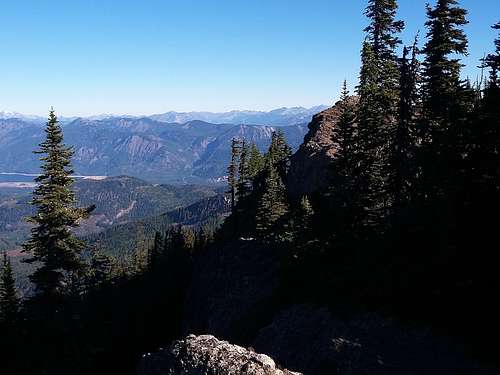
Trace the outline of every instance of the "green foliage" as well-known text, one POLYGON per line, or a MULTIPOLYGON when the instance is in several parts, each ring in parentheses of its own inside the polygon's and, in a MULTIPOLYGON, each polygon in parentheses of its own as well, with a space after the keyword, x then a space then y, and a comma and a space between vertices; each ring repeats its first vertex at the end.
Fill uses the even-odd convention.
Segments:
POLYGON ((15 280, 10 261, 5 252, 4 251, 2 268, 0 278, 0 322, 2 322, 11 325, 17 321, 19 317, 19 313, 20 301, 15 283, 15 280))
POLYGON ((467 55, 468 45, 466 36, 461 27, 469 23, 466 19, 467 11, 457 6, 458 0, 438 0, 435 7, 427 6, 427 14, 428 20, 426 24, 428 30, 426 43, 423 52, 426 56, 423 66, 423 105, 424 117, 427 121, 427 126, 429 133, 425 136, 438 140, 440 136, 440 132, 445 131, 449 128, 456 102, 457 93, 460 87, 460 76, 461 64, 459 59, 450 57, 450 55, 467 55))
POLYGON ((249 175, 250 178, 253 179, 257 176, 259 172, 263 170, 265 163, 265 162, 264 158, 260 152, 260 151, 255 143, 253 143, 250 150, 250 156, 248 169, 249 175))
POLYGON ((340 100, 338 106, 339 113, 337 122, 332 134, 332 138, 336 145, 336 154, 331 167, 332 171, 331 196, 333 201, 332 204, 335 208, 338 224, 350 226, 355 219, 355 209, 359 204, 358 180, 360 175, 359 165, 361 154, 359 147, 359 136, 356 125, 357 115, 357 107, 355 101, 349 96, 349 92, 347 88, 347 82, 344 82, 340 100))
POLYGON ((265 234, 274 226, 281 217, 288 213, 289 209, 287 200, 285 187, 276 166, 271 163, 272 158, 269 158, 268 164, 265 170, 266 176, 264 184, 263 193, 258 204, 256 218, 256 228, 258 233, 265 234))
POLYGON ((406 45, 403 50, 403 55, 400 61, 400 86, 398 120, 396 131, 391 150, 391 172, 389 184, 390 193, 395 207, 407 204, 412 199, 410 195, 416 171, 415 161, 417 129, 416 128, 417 112, 419 105, 418 89, 419 71, 420 64, 417 58, 418 51, 416 38, 411 50, 406 45), (411 51, 411 58, 408 57, 411 51))
POLYGON ((238 160, 240 149, 240 144, 239 139, 233 138, 231 142, 231 161, 228 167, 228 179, 229 191, 231 202, 231 209, 233 213, 235 208, 236 202, 236 196, 238 176, 238 160))
POLYGON ((117 277, 117 262, 115 258, 109 255, 106 255, 99 247, 95 247, 91 250, 91 254, 89 268, 87 276, 87 282, 89 290, 97 290, 107 285, 112 282, 113 278, 117 277))
POLYGON ((71 229, 79 225, 80 220, 87 218, 93 208, 80 208, 74 207, 76 197, 71 189, 73 182, 71 165, 72 149, 63 145, 63 132, 52 109, 49 116, 46 129, 46 139, 35 153, 44 155, 40 159, 43 163, 41 168, 43 173, 35 179, 38 185, 33 194, 32 204, 36 206, 37 213, 28 220, 36 226, 31 230, 31 238, 23 245, 24 251, 31 255, 30 262, 41 262, 41 266, 29 277, 36 286, 37 293, 46 296, 61 294, 64 290, 65 279, 69 274, 79 272, 83 266, 79 254, 86 244, 72 233, 71 229))
POLYGON ((243 139, 240 144, 239 163, 237 190, 237 201, 242 200, 246 198, 250 192, 251 188, 251 183, 250 162, 249 155, 250 151, 247 143, 243 139))

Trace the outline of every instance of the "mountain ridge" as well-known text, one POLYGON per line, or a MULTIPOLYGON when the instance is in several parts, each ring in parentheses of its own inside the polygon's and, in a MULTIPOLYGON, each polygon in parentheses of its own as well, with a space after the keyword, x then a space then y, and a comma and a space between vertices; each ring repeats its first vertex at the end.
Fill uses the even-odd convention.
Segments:
MULTIPOLYGON (((326 105, 316 105, 318 106, 306 107, 299 106, 293 107, 281 107, 267 111, 251 110, 235 110, 219 112, 213 111, 169 111, 162 113, 147 115, 123 115, 105 113, 101 114, 85 116, 62 116, 58 119, 62 122, 67 123, 80 119, 95 121, 115 118, 134 119, 147 118, 161 122, 184 124, 191 121, 198 120, 218 124, 235 124, 233 125, 246 124, 280 126, 300 124, 309 122, 313 115, 329 107, 326 105)), ((0 111, 0 120, 16 119, 29 122, 46 122, 46 117, 38 115, 25 114, 14 111, 0 111)))
MULTIPOLYGON (((96 120, 78 118, 62 125, 65 135, 65 143, 74 147, 73 165, 77 174, 110 176, 127 175, 161 183, 203 183, 223 180, 230 155, 230 144, 233 137, 243 138, 255 143, 264 152, 271 140, 271 134, 279 127, 265 125, 217 124, 194 120, 182 124, 161 122, 147 117, 137 118, 126 118, 120 117, 96 120)), ((0 151, 3 156, 0 160, 0 172, 10 172, 39 173, 39 158, 32 153, 43 139, 44 133, 42 123, 27 122, 17 119, 0 119, 0 151)), ((292 148, 298 148, 307 130, 305 125, 280 126, 292 148)))

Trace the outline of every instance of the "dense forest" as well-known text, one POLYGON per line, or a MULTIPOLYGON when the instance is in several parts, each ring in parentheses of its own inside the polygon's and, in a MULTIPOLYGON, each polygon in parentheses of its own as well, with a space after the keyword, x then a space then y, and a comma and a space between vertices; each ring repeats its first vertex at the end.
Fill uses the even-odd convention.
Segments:
MULTIPOLYGON (((199 263, 218 249, 243 247, 249 251, 280 252, 284 271, 280 275, 280 289, 268 308, 310 302, 343 316, 372 311, 426 327, 465 343, 470 356, 498 366, 496 339, 500 333, 496 303, 500 282, 497 270, 495 236, 500 206, 500 34, 492 45, 492 50, 478 64, 485 78, 475 83, 461 76, 461 56, 467 54, 468 42, 463 28, 467 23, 467 11, 455 0, 438 0, 435 5, 428 5, 425 40, 422 44, 417 36, 405 47, 399 37, 405 23, 397 18, 397 0, 369 0, 365 13, 369 21, 361 51, 361 68, 355 94, 350 94, 345 83, 334 109, 337 119, 331 136, 336 148, 328 169, 323 171, 329 187, 307 195, 290 194, 292 153, 282 132, 274 132, 270 147, 263 156, 256 146, 243 139, 233 139, 227 197, 232 212, 218 228, 219 221, 203 227, 178 226, 154 225, 159 231, 147 231, 152 245, 138 250, 128 259, 118 261, 95 246, 90 248, 70 230, 91 213, 93 207, 76 207, 71 178, 71 149, 64 146, 62 131, 52 111, 47 124, 46 139, 40 146, 42 171, 33 200, 38 212, 29 219, 35 225, 23 250, 40 265, 30 277, 36 288, 31 298, 19 301, 8 257, 3 258, 0 303, 2 365, 8 373, 95 374, 110 368, 115 372, 134 374, 138 357, 181 336, 186 294, 199 263)), ((176 212, 189 220, 189 211, 176 212)), ((244 334, 234 339, 246 342, 244 334)), ((500 31, 500 22, 492 27, 500 31)))

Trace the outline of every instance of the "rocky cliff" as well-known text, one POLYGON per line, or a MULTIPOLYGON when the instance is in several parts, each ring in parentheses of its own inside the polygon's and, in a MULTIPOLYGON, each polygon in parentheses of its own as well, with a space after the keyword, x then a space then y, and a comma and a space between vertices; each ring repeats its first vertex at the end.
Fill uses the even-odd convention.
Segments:
POLYGON ((139 375, 175 375, 179 374, 190 375, 234 375, 238 374, 251 375, 299 375, 301 374, 279 369, 271 358, 266 355, 256 353, 239 346, 233 345, 225 341, 220 341, 211 335, 199 336, 189 335, 187 338, 174 342, 169 349, 152 354, 148 354, 144 356, 139 366, 139 375))
MULTIPOLYGON (((288 177, 287 185, 289 193, 292 198, 297 199, 304 195, 310 195, 318 191, 322 191, 327 188, 330 181, 329 169, 332 160, 335 156, 337 145, 333 137, 334 130, 339 117, 339 109, 338 104, 315 115, 308 126, 309 130, 304 139, 304 141, 296 153, 292 156, 291 165, 288 177)), ((350 98, 354 103, 357 102, 357 97, 350 98)))

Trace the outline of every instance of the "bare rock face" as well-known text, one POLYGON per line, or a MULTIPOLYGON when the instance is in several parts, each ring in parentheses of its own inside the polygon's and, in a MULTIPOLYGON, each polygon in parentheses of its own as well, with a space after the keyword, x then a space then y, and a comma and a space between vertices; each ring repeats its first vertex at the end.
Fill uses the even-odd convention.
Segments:
POLYGON ((204 335, 200 336, 190 335, 184 339, 174 342, 170 348, 154 354, 145 355, 140 364, 138 374, 143 375, 232 375, 240 374, 249 375, 299 375, 301 374, 279 369, 273 360, 266 355, 255 353, 237 345, 233 345, 225 341, 221 341, 213 336, 204 335))
MULTIPOLYGON (((338 104, 315 115, 312 120, 308 125, 309 131, 305 137, 303 143, 297 152, 292 156, 290 169, 287 181, 288 192, 293 199, 298 199, 303 195, 310 195, 316 192, 320 192, 328 187, 330 180, 330 165, 335 156, 338 146, 334 139, 333 133, 340 114, 338 104)), ((357 102, 357 97, 352 97, 353 104, 357 102)))

